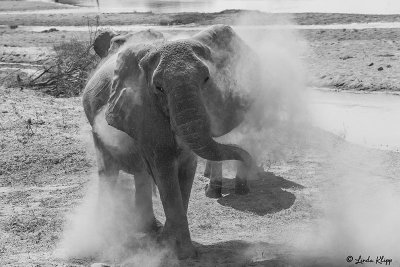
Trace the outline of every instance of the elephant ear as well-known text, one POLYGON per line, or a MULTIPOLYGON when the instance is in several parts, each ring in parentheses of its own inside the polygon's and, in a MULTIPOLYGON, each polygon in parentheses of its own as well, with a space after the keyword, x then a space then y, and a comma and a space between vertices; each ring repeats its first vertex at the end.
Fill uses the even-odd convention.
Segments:
POLYGON ((110 47, 111 41, 117 35, 115 32, 111 31, 104 31, 106 32, 101 32, 95 39, 93 44, 93 48, 96 53, 100 58, 104 58, 108 55, 108 51, 110 47))
POLYGON ((105 115, 107 123, 111 126, 125 132, 135 139, 136 134, 135 128, 135 123, 138 123, 139 116, 135 116, 139 111, 142 104, 140 85, 141 70, 139 66, 139 59, 137 55, 137 50, 133 47, 125 47, 118 55, 112 83, 112 87, 105 115))
POLYGON ((243 119, 245 114, 251 103, 251 93, 256 91, 257 78, 257 58, 254 52, 234 31, 230 26, 224 25, 215 25, 199 33, 192 37, 197 41, 210 48, 210 55, 211 59, 208 63, 211 77, 209 84, 203 91, 204 102, 211 119, 211 129, 213 136, 220 136, 229 132, 239 124, 243 119))
POLYGON ((211 57, 217 68, 228 68, 226 67, 234 68, 238 66, 234 66, 241 63, 247 63, 251 60, 255 60, 255 55, 252 50, 234 31, 230 26, 226 25, 214 25, 205 30, 202 31, 194 36, 192 37, 196 40, 207 46, 211 49, 211 57))

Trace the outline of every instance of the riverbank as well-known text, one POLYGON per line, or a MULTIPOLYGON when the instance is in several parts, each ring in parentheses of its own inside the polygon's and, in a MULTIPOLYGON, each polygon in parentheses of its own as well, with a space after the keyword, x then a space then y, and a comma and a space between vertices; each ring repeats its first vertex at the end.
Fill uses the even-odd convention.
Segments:
MULTIPOLYGON (((300 43, 305 43, 308 48, 303 55, 303 59, 306 71, 308 86, 327 87, 337 90, 375 91, 382 91, 395 92, 400 91, 400 81, 397 76, 400 71, 400 52, 399 48, 400 38, 400 29, 363 29, 359 30, 333 29, 329 30, 296 30, 300 43)), ((53 57, 52 47, 72 38, 80 40, 88 40, 89 36, 88 32, 80 31, 71 31, 35 32, 19 29, 1 28, 0 33, 0 78, 3 84, 7 84, 7 80, 15 80, 16 73, 5 79, 12 71, 32 69, 53 57)), ((188 27, 181 30, 171 31, 165 31, 167 35, 181 34, 190 35, 198 32, 188 27)))
POLYGON ((35 9, 28 12, 29 6, 22 13, 20 9, 13 10, 17 12, 3 12, 12 10, 12 6, 1 8, 4 2, 0 1, 0 25, 12 25, 45 26, 49 25, 58 26, 83 26, 87 25, 87 20, 99 17, 100 21, 105 25, 129 25, 136 24, 159 25, 186 25, 190 24, 203 25, 219 24, 240 25, 269 25, 289 20, 298 25, 319 25, 340 24, 363 23, 388 22, 400 22, 400 15, 380 15, 358 14, 318 13, 268 13, 257 11, 235 10, 225 10, 220 12, 208 13, 193 12, 181 13, 168 13, 136 12, 133 10, 127 10, 121 13, 103 13, 96 10, 72 8, 62 12, 59 10, 47 10, 35 9), (242 19, 243 17, 252 19, 242 19))

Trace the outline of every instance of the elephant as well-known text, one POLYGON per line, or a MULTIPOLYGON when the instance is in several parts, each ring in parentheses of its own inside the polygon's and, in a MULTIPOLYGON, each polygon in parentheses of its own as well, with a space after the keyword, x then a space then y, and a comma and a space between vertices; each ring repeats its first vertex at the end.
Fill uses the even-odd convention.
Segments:
MULTIPOLYGON (((154 30, 148 29, 148 30, 120 35, 112 31, 106 31, 99 34, 94 43, 94 49, 97 55, 103 59, 110 55, 114 54, 122 46, 129 42, 133 42, 138 43, 159 40, 165 40, 165 39, 162 33, 154 30)), ((210 161, 207 160, 204 172, 204 176, 211 179, 205 190, 205 195, 210 198, 218 198, 222 197, 222 163, 210 161)), ((246 177, 246 168, 239 162, 237 162, 238 166, 238 170, 235 179, 235 193, 241 195, 249 193, 249 189, 246 177)), ((232 123, 227 130, 235 128, 240 120, 227 121, 232 123)), ((258 171, 263 171, 263 169, 259 167, 258 171)))
MULTIPOLYGON (((246 81, 257 79, 257 72, 251 70, 251 63, 256 57, 249 47, 237 35, 229 25, 215 25, 189 38, 169 41, 151 31, 144 33, 139 42, 134 40, 135 34, 120 37, 109 35, 101 37, 110 42, 102 52, 104 59, 87 83, 83 93, 83 105, 86 116, 92 127, 92 133, 97 156, 100 190, 100 195, 103 186, 114 187, 120 169, 134 175, 136 191, 135 198, 142 221, 143 231, 160 231, 159 238, 174 247, 179 259, 195 256, 196 251, 192 243, 188 226, 187 212, 191 189, 197 165, 197 156, 206 159, 209 165, 218 167, 212 168, 218 171, 221 161, 234 160, 241 162, 237 179, 237 191, 247 191, 246 179, 256 167, 253 157, 244 149, 236 145, 219 143, 213 139, 228 133, 242 122, 247 111, 251 107, 252 99, 242 89, 246 81), (162 229, 153 212, 151 186, 153 182, 157 185, 162 203, 166 219, 162 229), (101 127, 99 121, 106 121, 107 126, 101 127), (237 80, 233 78, 235 74, 239 74, 237 80)), ((220 175, 217 171, 211 171, 211 179, 220 175)), ((97 45, 96 49, 100 51, 103 46, 97 45)))

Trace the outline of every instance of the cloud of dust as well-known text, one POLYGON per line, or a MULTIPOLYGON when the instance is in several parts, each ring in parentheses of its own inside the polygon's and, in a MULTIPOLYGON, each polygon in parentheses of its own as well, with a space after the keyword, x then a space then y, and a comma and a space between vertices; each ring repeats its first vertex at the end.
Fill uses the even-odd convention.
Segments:
POLYGON ((363 149, 345 143, 346 148, 334 149, 329 159, 330 163, 325 173, 326 183, 321 190, 321 204, 322 218, 317 221, 310 230, 299 234, 295 244, 303 254, 313 257, 322 256, 344 263, 347 256, 352 256, 355 261, 360 255, 366 260, 370 255, 374 262, 377 256, 384 256, 400 263, 399 253, 400 249, 400 232, 398 227, 400 223, 400 186, 391 172, 392 165, 390 153, 374 150, 363 149))
MULTIPOLYGON (((160 266, 162 262, 168 261, 172 267, 177 261, 173 253, 168 249, 157 244, 153 238, 137 231, 137 227, 141 223, 134 202, 134 178, 126 174, 120 174, 115 187, 111 188, 107 183, 100 183, 97 173, 92 175, 84 197, 81 203, 67 216, 67 220, 62 237, 55 252, 55 256, 66 260, 75 259, 82 259, 90 261, 106 262, 123 266, 148 266, 153 267, 160 266)), ((95 129, 101 129, 104 134, 103 138, 108 138, 110 145, 121 146, 120 132, 108 126, 104 118, 103 110, 95 120, 95 129)), ((88 145, 88 151, 95 152, 93 141, 84 140, 88 145)), ((84 139, 90 134, 87 128, 84 139)))
MULTIPOLYGON (((329 137, 321 139, 321 149, 329 149, 328 169, 324 172, 326 183, 321 190, 321 203, 314 203, 321 208, 322 217, 309 232, 299 233, 294 242, 304 257, 331 257, 343 261, 350 255, 356 259, 360 255, 374 257, 384 255, 388 258, 398 258, 400 234, 398 227, 400 223, 400 187, 386 172, 392 167, 387 162, 387 158, 383 152, 367 150, 346 143, 337 147, 329 137)), ((256 96, 255 103, 246 118, 246 122, 233 132, 229 137, 232 142, 241 144, 251 152, 261 162, 287 159, 294 147, 303 143, 310 136, 308 131, 311 124, 307 107, 306 80, 306 68, 302 60, 308 48, 306 43, 295 29, 272 29, 261 33, 256 30, 242 30, 237 30, 243 40, 255 50, 259 59, 262 63, 260 67, 262 75, 260 81, 246 81, 249 85, 250 93, 256 96)), ((277 21, 277 24, 290 24, 292 20, 288 18, 283 21, 277 21)), ((251 24, 251 18, 241 17, 247 24, 251 24)), ((241 80, 240 74, 236 79, 241 80)))
MULTIPOLYGON (((242 145, 260 162, 273 162, 287 159, 291 147, 302 142, 305 136, 303 131, 308 123, 308 117, 305 93, 306 85, 306 75, 302 57, 307 49, 306 43, 294 29, 262 29, 264 30, 234 28, 235 32, 252 48, 257 58, 256 63, 244 56, 244 62, 238 66, 235 77, 236 82, 241 85, 241 90, 246 90, 254 101, 243 123, 228 135, 221 138, 221 141, 230 142, 242 145)), ((253 25, 253 18, 249 16, 243 16, 238 19, 238 24, 253 25)), ((282 17, 275 23, 280 24, 291 24, 291 19, 282 17)))

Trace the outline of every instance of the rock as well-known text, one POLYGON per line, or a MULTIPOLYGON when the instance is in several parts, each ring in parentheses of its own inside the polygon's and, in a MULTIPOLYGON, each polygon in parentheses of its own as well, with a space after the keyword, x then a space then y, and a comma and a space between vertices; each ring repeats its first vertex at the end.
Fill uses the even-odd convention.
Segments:
POLYGON ((51 29, 40 31, 43 33, 48 33, 60 31, 58 29, 54 28, 49 28, 51 29))
POLYGON ((355 57, 351 56, 345 56, 343 57, 339 57, 339 59, 345 60, 350 59, 355 57))
POLYGON ((390 64, 385 67, 390 68, 392 67, 392 66, 390 64))
POLYGON ((383 67, 379 67, 378 70, 378 71, 382 71, 383 69, 383 67))
POLYGON ((375 63, 371 63, 367 66, 373 66, 374 64, 375 63))
POLYGON ((15 29, 18 28, 18 25, 9 25, 10 30, 11 29, 15 29))
POLYGON ((94 263, 89 266, 91 267, 110 267, 112 266, 104 263, 94 263))

